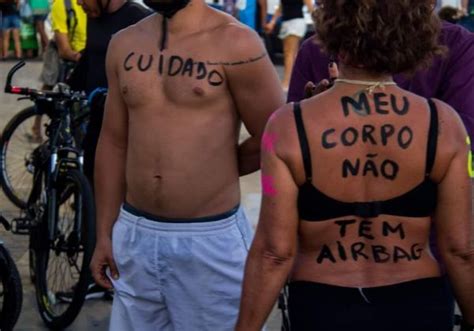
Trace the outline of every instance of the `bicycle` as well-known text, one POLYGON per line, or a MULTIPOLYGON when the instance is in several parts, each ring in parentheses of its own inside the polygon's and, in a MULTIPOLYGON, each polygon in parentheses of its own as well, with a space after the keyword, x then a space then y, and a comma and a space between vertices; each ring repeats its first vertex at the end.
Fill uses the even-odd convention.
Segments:
MULTIPOLYGON (((0 241, 0 330, 5 331, 9 331, 13 329, 19 317, 21 311, 23 295, 22 294, 22 285, 19 273, 15 263, 1 240, 0 241)), ((10 225, 4 217, 0 215, 0 222, 8 232, 10 229, 10 225)))
POLYGON ((11 85, 13 74, 26 64, 20 61, 8 73, 5 91, 7 93, 26 96, 35 102, 37 113, 48 116, 49 122, 45 127, 45 141, 40 143, 28 156, 26 166, 32 174, 32 184, 25 207, 21 210, 25 216, 12 220, 12 233, 30 235, 31 267, 34 271, 34 279, 38 309, 45 324, 52 329, 64 329, 73 322, 81 310, 91 278, 89 267, 95 242, 94 209, 91 186, 83 173, 83 155, 73 135, 72 122, 72 108, 75 104, 85 102, 84 94, 64 88, 57 92, 43 91, 11 85))
MULTIPOLYGON (((31 95, 18 99, 20 100, 27 99, 33 101, 34 105, 26 108, 17 113, 7 124, 0 138, 0 185, 8 199, 17 207, 23 209, 26 207, 28 197, 31 191, 31 187, 33 175, 33 170, 31 167, 31 157, 34 150, 43 143, 42 139, 45 135, 44 129, 46 125, 43 126, 43 131, 39 132, 35 135, 32 131, 35 119, 39 116, 44 117, 45 112, 44 97, 44 92, 40 95, 31 95)), ((71 106, 73 110, 72 124, 72 128, 77 146, 80 146, 85 133, 85 128, 89 119, 88 103, 82 98, 75 101, 71 106)), ((64 88, 64 85, 57 86, 64 88)))

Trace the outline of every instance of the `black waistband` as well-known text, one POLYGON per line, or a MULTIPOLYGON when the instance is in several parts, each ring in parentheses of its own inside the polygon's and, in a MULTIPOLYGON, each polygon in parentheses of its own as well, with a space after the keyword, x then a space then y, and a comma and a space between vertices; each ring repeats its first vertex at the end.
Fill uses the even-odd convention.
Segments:
POLYGON ((393 303, 401 303, 409 301, 413 303, 413 301, 422 300, 423 302, 432 300, 434 301, 447 300, 449 297, 450 289, 446 278, 442 277, 434 277, 415 280, 386 286, 362 288, 345 287, 306 281, 297 281, 289 283, 290 296, 297 300, 306 297, 311 297, 325 303, 370 303, 374 304, 393 303))
POLYGON ((240 207, 240 205, 238 205, 232 209, 226 212, 216 215, 209 216, 196 218, 185 219, 173 218, 165 218, 148 213, 140 210, 132 206, 128 203, 124 201, 122 208, 127 212, 137 217, 142 217, 152 221, 158 222, 169 223, 198 223, 218 221, 228 218, 236 214, 240 207))

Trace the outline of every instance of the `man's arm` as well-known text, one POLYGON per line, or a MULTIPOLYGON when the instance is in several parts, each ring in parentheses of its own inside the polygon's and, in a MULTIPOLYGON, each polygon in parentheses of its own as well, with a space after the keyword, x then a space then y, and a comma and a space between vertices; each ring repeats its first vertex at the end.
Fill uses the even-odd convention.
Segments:
POLYGON ((305 98, 305 87, 308 82, 312 82, 316 85, 323 80, 330 78, 328 70, 328 66, 330 62, 329 57, 321 52, 318 45, 317 46, 312 38, 308 38, 302 45, 298 53, 293 69, 288 92, 288 102, 293 102, 300 101, 305 98))
POLYGON ((239 147, 239 171, 241 176, 257 171, 260 167, 260 141, 266 123, 271 113, 284 104, 284 97, 278 76, 258 35, 249 29, 235 26, 230 27, 229 35, 232 35, 232 44, 230 56, 233 63, 239 62, 240 64, 224 66, 231 94, 239 114, 251 137, 242 143, 239 147))
POLYGON ((460 119, 452 110, 446 111, 447 106, 437 103, 440 110, 440 122, 443 126, 438 141, 442 142, 441 151, 447 146, 454 151, 447 170, 438 186, 438 197, 435 217, 437 232, 437 242, 450 279, 458 303, 466 323, 474 325, 474 225, 471 213, 472 206, 471 197, 470 164, 469 160, 470 148, 468 144, 467 133, 460 119))
POLYGON ((107 55, 106 66, 109 87, 105 107, 104 119, 96 153, 94 179, 95 177, 95 197, 97 212, 97 243, 91 267, 94 277, 99 285, 110 288, 111 284, 104 272, 106 268, 110 266, 112 277, 119 277, 112 255, 112 228, 118 216, 121 205, 125 197, 125 168, 127 151, 128 131, 128 117, 127 108, 120 91, 116 61, 118 46, 117 37, 114 37, 110 43, 107 55))
POLYGON ((79 52, 74 51, 71 47, 67 34, 56 31, 55 30, 55 35, 54 33, 56 43, 58 48, 58 51, 60 58, 71 61, 78 62, 81 56, 81 53, 79 52))
POLYGON ((298 189, 288 166, 281 157, 282 143, 287 142, 281 123, 294 121, 289 107, 285 105, 287 109, 285 114, 278 112, 269 122, 265 131, 262 146, 262 179, 263 197, 258 226, 246 264, 239 318, 237 324, 236 331, 260 331, 269 315, 278 297, 280 291, 287 279, 293 264, 297 248, 297 235, 299 222, 296 205, 298 189), (278 121, 280 125, 273 125, 278 121))
POLYGON ((67 23, 67 18, 65 5, 63 0, 57 0, 52 3, 51 12, 51 17, 52 29, 54 32, 54 36, 58 49, 59 56, 63 59, 74 61, 78 61, 80 57, 80 53, 73 50, 69 41, 69 37, 68 35, 69 31, 67 23))
POLYGON ((459 27, 455 34, 446 35, 446 39, 456 40, 456 43, 451 42, 449 46, 449 52, 448 61, 446 64, 446 71, 443 77, 443 83, 438 89, 435 97, 440 99, 448 104, 456 110, 460 115, 472 141, 474 141, 474 67, 474 35, 459 27))
POLYGON ((267 17, 268 8, 267 4, 267 0, 258 0, 258 4, 260 5, 260 18, 262 30, 264 28, 266 23, 267 17))
POLYGON ((304 0, 304 3, 307 8, 309 13, 312 13, 314 9, 314 4, 313 0, 304 0))

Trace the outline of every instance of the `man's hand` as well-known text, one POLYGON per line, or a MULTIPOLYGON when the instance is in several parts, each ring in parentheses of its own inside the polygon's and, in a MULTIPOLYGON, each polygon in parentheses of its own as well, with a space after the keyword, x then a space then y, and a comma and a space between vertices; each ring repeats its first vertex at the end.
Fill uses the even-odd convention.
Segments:
POLYGON ((331 62, 329 65, 328 70, 330 79, 324 79, 317 84, 319 85, 315 85, 313 82, 309 81, 305 86, 304 91, 304 95, 305 99, 310 98, 325 91, 333 86, 334 80, 338 78, 339 77, 339 73, 337 64, 335 62, 331 62))
POLYGON ((81 52, 76 52, 72 57, 73 61, 75 62, 79 62, 80 58, 81 60, 82 54, 81 52))
POLYGON ((103 239, 98 241, 92 259, 90 267, 93 277, 96 283, 103 288, 112 289, 113 287, 112 283, 106 273, 106 269, 109 268, 111 275, 115 280, 119 278, 119 274, 113 257, 112 250, 112 241, 109 239, 103 239))

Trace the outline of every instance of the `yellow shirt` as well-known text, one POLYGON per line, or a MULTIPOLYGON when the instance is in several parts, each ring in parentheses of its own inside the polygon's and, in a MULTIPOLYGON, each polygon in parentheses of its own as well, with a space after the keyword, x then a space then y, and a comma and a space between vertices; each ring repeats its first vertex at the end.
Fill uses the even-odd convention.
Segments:
POLYGON ((68 34, 71 47, 74 51, 78 52, 84 49, 86 44, 87 17, 81 6, 77 5, 77 0, 71 0, 72 9, 75 13, 75 19, 74 16, 71 20, 70 32, 67 23, 67 15, 66 11, 65 0, 53 0, 51 11, 52 31, 61 33, 68 34), (77 24, 75 28, 74 27, 76 20, 77 24))

